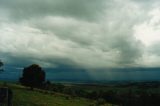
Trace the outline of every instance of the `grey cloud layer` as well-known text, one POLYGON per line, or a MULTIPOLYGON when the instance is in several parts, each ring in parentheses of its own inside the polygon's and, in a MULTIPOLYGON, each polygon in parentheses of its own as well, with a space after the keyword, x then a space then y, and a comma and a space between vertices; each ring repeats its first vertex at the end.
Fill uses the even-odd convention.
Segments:
POLYGON ((86 19, 90 20, 95 19, 103 13, 103 11, 105 4, 105 0, 100 0, 102 1, 96 0, 92 0, 94 1, 88 0, 44 0, 22 0, 1 0, 0 3, 1 7, 8 8, 11 10, 11 15, 16 19, 27 19, 33 17, 42 17, 45 15, 57 15, 69 17, 75 17, 81 19, 86 19))
POLYGON ((139 24, 149 17, 144 17, 148 10, 145 6, 145 9, 138 1, 128 0, 124 1, 120 0, 44 0, 24 0, 26 1, 18 0, 0 0, 0 6, 2 11, 0 11, 0 16, 4 16, 0 18, 0 48, 1 58, 6 61, 10 64, 15 64, 15 60, 24 61, 24 64, 35 63, 41 64, 47 67, 55 67, 60 64, 74 66, 74 67, 91 68, 123 67, 135 67, 143 64, 142 59, 144 55, 144 46, 141 41, 137 40, 134 35, 134 26, 139 24))

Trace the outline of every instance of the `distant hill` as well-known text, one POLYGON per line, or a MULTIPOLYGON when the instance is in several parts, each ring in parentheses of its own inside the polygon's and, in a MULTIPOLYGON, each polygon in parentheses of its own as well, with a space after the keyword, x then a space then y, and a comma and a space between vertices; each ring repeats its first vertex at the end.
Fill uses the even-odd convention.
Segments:
MULTIPOLYGON (((46 73, 46 76, 47 80, 58 82, 77 83, 101 83, 117 81, 160 81, 160 68, 120 68, 104 69, 86 70, 81 69, 63 68, 47 68, 45 69, 46 73)), ((7 81, 17 82, 18 80, 22 75, 22 69, 18 69, 13 67, 6 67, 4 72, 0 73, 0 80, 7 81)))

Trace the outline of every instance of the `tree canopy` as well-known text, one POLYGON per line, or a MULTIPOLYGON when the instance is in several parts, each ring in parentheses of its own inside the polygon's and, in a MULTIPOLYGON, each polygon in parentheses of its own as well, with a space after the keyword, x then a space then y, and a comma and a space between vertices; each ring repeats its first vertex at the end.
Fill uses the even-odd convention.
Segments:
POLYGON ((4 65, 2 61, 0 59, 0 71, 3 71, 2 66, 4 65))
POLYGON ((0 59, 0 67, 4 66, 3 65, 3 63, 0 59))
POLYGON ((39 65, 35 64, 31 65, 23 69, 23 73, 22 76, 19 81, 20 81, 21 84, 26 86, 30 86, 32 88, 37 87, 41 87, 45 81, 45 73, 43 69, 42 71, 42 69, 39 65))

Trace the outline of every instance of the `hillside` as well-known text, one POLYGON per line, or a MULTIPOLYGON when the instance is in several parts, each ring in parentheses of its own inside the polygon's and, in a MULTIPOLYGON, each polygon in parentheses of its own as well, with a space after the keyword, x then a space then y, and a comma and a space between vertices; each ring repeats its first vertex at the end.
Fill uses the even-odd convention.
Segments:
MULTIPOLYGON (((20 85, 14 84, 7 84, 8 87, 12 89, 13 93, 13 106, 95 106, 96 102, 95 101, 83 98, 75 97, 71 97, 71 96, 58 93, 52 93, 48 91, 36 90, 32 91, 27 88, 20 85)), ((111 106, 108 104, 104 105, 107 106, 111 106)), ((1 86, 3 85, 1 84, 0 84, 1 86)))

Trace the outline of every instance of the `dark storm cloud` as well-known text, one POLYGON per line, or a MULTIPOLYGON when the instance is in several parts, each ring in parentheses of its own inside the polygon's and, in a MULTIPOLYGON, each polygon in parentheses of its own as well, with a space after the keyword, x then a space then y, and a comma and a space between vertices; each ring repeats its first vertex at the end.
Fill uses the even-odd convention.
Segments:
MULTIPOLYGON (((31 63, 36 63, 41 64, 46 67, 55 67, 59 65, 67 65, 72 67, 89 68, 96 68, 119 67, 133 67, 144 66, 147 64, 146 61, 148 54, 147 48, 142 39, 138 39, 136 35, 139 30, 137 26, 141 26, 141 24, 145 23, 152 18, 148 14, 152 11, 145 3, 131 0, 125 0, 125 2, 121 0, 44 0, 0 0, 0 48, 1 58, 10 64, 19 64, 24 65, 31 63)), ((151 5, 154 6, 155 2, 151 5)))
POLYGON ((90 20, 95 19, 103 13, 103 11, 105 4, 105 0, 92 0, 94 1, 88 0, 44 0, 22 0, 1 0, 0 2, 0 6, 3 8, 9 9, 11 13, 12 16, 16 19, 26 19, 34 17, 42 17, 46 15, 56 15, 60 16, 73 17, 81 19, 85 19, 90 20))

